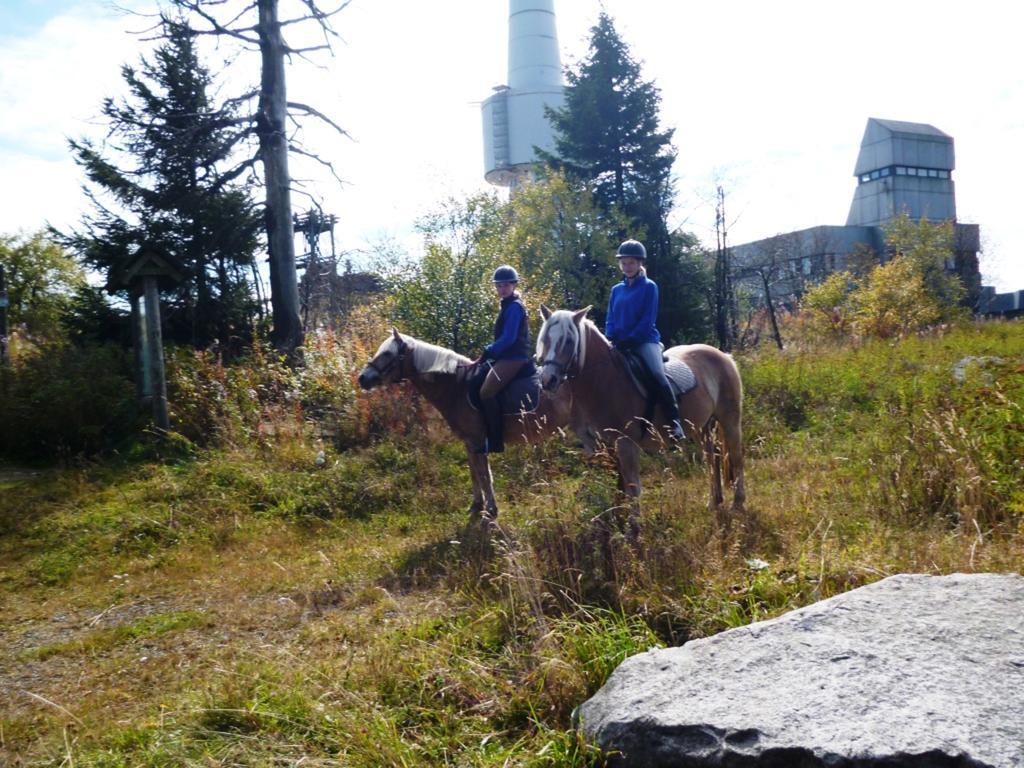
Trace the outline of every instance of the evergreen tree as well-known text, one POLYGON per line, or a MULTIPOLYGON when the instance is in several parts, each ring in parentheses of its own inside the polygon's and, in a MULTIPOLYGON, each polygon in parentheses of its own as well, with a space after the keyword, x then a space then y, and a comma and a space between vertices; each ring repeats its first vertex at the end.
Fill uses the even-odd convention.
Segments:
MULTIPOLYGON (((666 219, 675 199, 671 171, 677 153, 671 142, 675 129, 659 130, 660 93, 653 82, 642 80, 640 65, 632 56, 608 15, 603 12, 592 29, 588 56, 574 69, 568 69, 564 107, 546 112, 556 132, 555 155, 539 151, 541 158, 553 167, 562 169, 569 177, 587 183, 604 212, 618 211, 626 215, 630 228, 612 233, 620 240, 631 235, 644 242, 648 253, 648 270, 652 278, 668 285, 681 284, 686 270, 679 254, 673 254, 673 244, 666 219)), ((666 339, 673 339, 681 329, 678 323, 683 314, 672 310, 673 295, 664 291, 658 325, 666 339)))
POLYGON ((709 259, 696 234, 679 231, 672 234, 671 263, 661 269, 659 288, 662 297, 660 327, 665 329, 666 337, 675 343, 709 343, 714 335, 713 320, 707 298, 713 284, 713 275, 709 265, 709 259), (669 334, 669 329, 675 329, 669 334))
POLYGON ((165 23, 166 39, 150 60, 143 58, 138 69, 127 65, 121 70, 129 92, 124 100, 105 99, 101 112, 110 124, 108 143, 102 148, 87 139, 69 141, 76 160, 94 187, 85 189, 95 207, 80 229, 61 238, 77 250, 89 267, 113 274, 142 247, 154 248, 178 264, 187 277, 167 303, 167 334, 177 340, 204 347, 215 339, 232 346, 245 339, 258 308, 249 287, 260 222, 246 183, 237 181, 248 164, 237 164, 224 172, 247 129, 231 103, 216 107, 209 94, 213 82, 209 71, 200 63, 193 34, 180 24, 165 23), (100 201, 100 195, 112 200, 110 206, 100 201))
POLYGON ((615 206, 627 213, 648 230, 647 238, 664 233, 664 217, 672 203, 674 194, 670 174, 677 153, 671 144, 673 129, 658 131, 660 93, 653 83, 642 80, 640 67, 615 29, 611 17, 602 13, 596 26, 592 28, 589 55, 575 70, 568 69, 564 107, 546 112, 556 131, 557 158, 547 157, 554 165, 563 167, 570 175, 589 182, 605 210, 615 206))

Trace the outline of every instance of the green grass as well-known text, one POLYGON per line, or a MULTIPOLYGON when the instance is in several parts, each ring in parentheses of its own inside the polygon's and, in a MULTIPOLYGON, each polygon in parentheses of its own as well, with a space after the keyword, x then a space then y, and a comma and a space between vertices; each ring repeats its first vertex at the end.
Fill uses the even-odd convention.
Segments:
POLYGON ((93 655, 107 651, 121 644, 136 641, 157 638, 165 634, 198 627, 208 627, 212 624, 201 614, 189 611, 173 611, 168 613, 152 614, 131 622, 114 627, 92 631, 68 641, 39 646, 27 650, 22 657, 28 659, 45 660, 56 655, 93 655))
POLYGON ((470 482, 461 449, 435 425, 344 451, 326 449, 326 465, 316 468, 317 443, 299 430, 251 445, 181 451, 162 461, 134 457, 8 482, 0 496, 0 689, 12 692, 0 701, 0 761, 36 766, 207 766, 291 764, 365 766, 598 766, 605 758, 578 739, 571 714, 627 655, 761 620, 899 572, 1020 571, 1024 562, 1024 324, 981 324, 935 336, 842 349, 766 351, 740 358, 746 388, 747 510, 719 521, 706 509, 707 477, 687 452, 645 459, 642 552, 627 540, 609 457, 585 458, 567 441, 511 451, 493 463, 502 513, 497 533, 466 523, 470 482), (968 355, 1000 358, 953 381, 952 365, 968 355))

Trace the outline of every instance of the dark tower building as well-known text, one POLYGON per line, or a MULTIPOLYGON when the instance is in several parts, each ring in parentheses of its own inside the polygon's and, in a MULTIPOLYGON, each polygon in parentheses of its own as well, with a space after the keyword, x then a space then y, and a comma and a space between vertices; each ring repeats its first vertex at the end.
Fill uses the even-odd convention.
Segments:
POLYGON ((913 220, 950 221, 954 223, 954 258, 945 266, 959 275, 965 286, 972 306, 977 302, 980 292, 980 274, 978 263, 980 240, 978 225, 957 223, 953 174, 955 159, 953 138, 931 125, 873 118, 869 117, 854 170, 858 183, 845 226, 824 225, 736 246, 731 250, 738 269, 758 267, 768 258, 784 277, 779 292, 781 299, 801 294, 804 284, 818 281, 831 272, 845 268, 851 255, 871 249, 882 262, 888 258, 884 248, 884 225, 905 213, 913 220))

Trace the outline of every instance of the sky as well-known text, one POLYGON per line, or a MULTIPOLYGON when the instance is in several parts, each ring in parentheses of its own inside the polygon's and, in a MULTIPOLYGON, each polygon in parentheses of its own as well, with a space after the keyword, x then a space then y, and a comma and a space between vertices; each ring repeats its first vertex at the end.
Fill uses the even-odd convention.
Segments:
MULTIPOLYGON (((603 7, 649 79, 660 89, 662 126, 675 128, 677 204, 669 222, 714 243, 714 192, 719 184, 725 189, 729 242, 737 244, 819 224, 844 224, 856 183, 853 168, 868 117, 929 123, 955 138, 958 220, 981 225, 983 278, 1001 291, 1024 289, 1024 227, 1019 225, 1020 179, 1024 179, 1024 63, 1012 4, 987 0, 861 0, 853 2, 730 0, 691 2, 656 0, 554 0, 563 65, 586 57, 588 32, 603 7)), ((296 160, 292 172, 337 220, 336 243, 357 265, 370 263, 374 249, 390 239, 415 249, 414 222, 446 199, 489 189, 484 182, 480 102, 507 79, 507 0, 353 0, 334 20, 340 36, 332 53, 295 61, 288 72, 289 99, 311 103, 346 129, 348 139, 312 123, 303 132, 306 145, 334 164, 343 185, 316 166, 296 160)), ((72 227, 87 208, 79 171, 69 157, 67 138, 105 137, 99 116, 102 99, 122 92, 120 66, 135 62, 150 44, 139 38, 148 23, 99 0, 1 0, 0 5, 0 234, 32 231, 48 223, 72 227)), ((257 76, 255 55, 237 57, 223 91, 229 94, 257 76)), ((119 4, 144 12, 154 9, 151 0, 124 0, 119 4)), ((225 58, 226 50, 210 48, 210 64, 225 58)), ((305 210, 309 201, 297 196, 294 207, 305 210)))

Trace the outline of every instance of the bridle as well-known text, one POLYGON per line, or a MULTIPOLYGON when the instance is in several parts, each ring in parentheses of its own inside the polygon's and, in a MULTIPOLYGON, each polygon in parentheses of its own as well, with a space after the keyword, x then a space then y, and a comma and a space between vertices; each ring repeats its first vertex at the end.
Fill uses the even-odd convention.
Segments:
POLYGON ((563 381, 575 379, 580 373, 578 363, 580 351, 582 330, 574 327, 576 334, 573 352, 567 363, 562 363, 552 357, 548 359, 541 361, 541 366, 554 366, 558 371, 556 375, 560 381, 563 381))
POLYGON ((389 360, 387 364, 383 367, 379 367, 371 359, 365 366, 375 371, 382 380, 383 380, 388 373, 398 366, 398 375, 392 382, 397 383, 403 381, 406 377, 403 372, 405 356, 409 349, 409 345, 405 343, 403 339, 396 339, 398 346, 397 354, 389 360))

